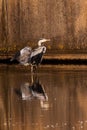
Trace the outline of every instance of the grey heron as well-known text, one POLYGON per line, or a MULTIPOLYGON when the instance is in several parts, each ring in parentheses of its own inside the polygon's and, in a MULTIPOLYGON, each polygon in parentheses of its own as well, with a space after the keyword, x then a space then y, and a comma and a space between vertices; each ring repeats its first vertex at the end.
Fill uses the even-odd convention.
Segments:
POLYGON ((42 43, 49 41, 51 40, 49 39, 42 38, 44 39, 40 39, 38 42, 38 47, 34 49, 31 49, 33 48, 26 46, 28 47, 25 47, 16 53, 12 59, 11 60, 11 61, 16 60, 21 64, 26 65, 31 65, 31 70, 32 72, 34 68, 36 71, 37 66, 41 63, 42 59, 43 56, 46 51, 46 45, 45 47, 42 43))

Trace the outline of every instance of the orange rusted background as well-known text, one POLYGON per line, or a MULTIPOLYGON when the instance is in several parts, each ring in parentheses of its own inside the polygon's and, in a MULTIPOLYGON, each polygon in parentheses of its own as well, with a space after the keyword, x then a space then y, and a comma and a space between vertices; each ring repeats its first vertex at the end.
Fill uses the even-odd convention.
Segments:
POLYGON ((8 52, 8 54, 11 50, 13 52, 20 48, 21 48, 27 45, 32 46, 36 46, 39 39, 43 37, 47 38, 51 38, 51 44, 47 43, 46 45, 49 51, 49 54, 53 53, 56 49, 56 54, 59 52, 63 52, 64 50, 64 53, 68 52, 73 53, 71 52, 77 53, 78 51, 82 52, 86 52, 87 48, 87 0, 0 0, 0 52, 8 52))

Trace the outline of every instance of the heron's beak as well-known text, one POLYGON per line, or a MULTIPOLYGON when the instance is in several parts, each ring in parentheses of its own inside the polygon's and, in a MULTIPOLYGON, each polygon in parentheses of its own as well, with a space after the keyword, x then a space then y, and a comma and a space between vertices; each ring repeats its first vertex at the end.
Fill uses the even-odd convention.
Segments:
POLYGON ((48 41, 52 41, 49 39, 45 40, 48 41))

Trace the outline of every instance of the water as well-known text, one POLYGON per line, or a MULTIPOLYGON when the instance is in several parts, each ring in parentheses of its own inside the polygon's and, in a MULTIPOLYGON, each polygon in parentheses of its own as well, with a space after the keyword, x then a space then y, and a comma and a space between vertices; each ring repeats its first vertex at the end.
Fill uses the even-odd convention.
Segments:
POLYGON ((0 70, 0 130, 87 130, 87 71, 57 71, 55 72, 51 71, 51 72, 47 70, 45 72, 32 75, 30 72, 10 71, 7 67, 7 69, 0 70))

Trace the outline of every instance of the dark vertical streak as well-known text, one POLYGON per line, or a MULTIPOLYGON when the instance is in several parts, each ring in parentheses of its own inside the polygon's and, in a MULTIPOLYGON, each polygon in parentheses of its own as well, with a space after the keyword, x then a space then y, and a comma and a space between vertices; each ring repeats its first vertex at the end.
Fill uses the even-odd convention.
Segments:
POLYGON ((74 31, 75 33, 74 21, 74 17, 75 19, 73 12, 74 11, 73 6, 74 8, 72 1, 73 0, 68 1, 66 0, 62 1, 64 2, 64 13, 66 28, 66 49, 68 47, 69 48, 70 46, 71 50, 74 46, 75 40, 74 31))

